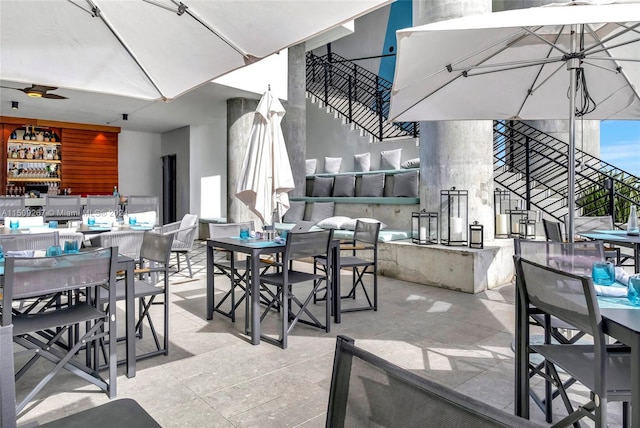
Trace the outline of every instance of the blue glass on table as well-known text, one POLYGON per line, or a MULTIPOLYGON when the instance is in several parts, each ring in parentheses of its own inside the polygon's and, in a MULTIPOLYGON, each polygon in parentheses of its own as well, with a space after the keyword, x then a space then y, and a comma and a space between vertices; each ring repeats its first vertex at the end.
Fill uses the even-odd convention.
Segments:
POLYGON ((67 254, 73 254, 78 253, 79 249, 78 248, 78 242, 74 240, 70 241, 65 241, 64 246, 64 253, 67 254))
POLYGON ((287 230, 281 230, 279 233, 280 238, 283 238, 281 239, 286 240, 288 232, 287 230))
POLYGON ((630 276, 629 280, 628 289, 628 298, 631 303, 635 306, 640 306, 640 274, 635 274, 637 275, 630 276))
POLYGON ((10 220, 10 229, 18 229, 19 227, 19 220, 10 220))
POLYGON ((249 239, 250 237, 250 232, 248 227, 242 227, 240 230, 240 239, 245 240, 249 239))
POLYGON ((48 227, 51 228, 58 228, 58 221, 52 220, 50 222, 49 220, 48 227))
POLYGON ((89 217, 87 220, 87 224, 90 226, 95 225, 96 222, 95 217, 89 217))
POLYGON ((4 255, 3 248, 4 247, 0 246, 0 262, 4 261, 4 255))
POLYGON ((49 257, 59 256, 62 255, 62 250, 60 246, 49 246, 46 251, 46 256, 49 257))
POLYGON ((136 217, 132 216, 129 216, 128 221, 130 225, 136 225, 137 221, 136 217))
POLYGON ((593 262, 592 273, 592 278, 595 285, 607 286, 612 285, 615 281, 615 269, 613 263, 605 261, 593 262))

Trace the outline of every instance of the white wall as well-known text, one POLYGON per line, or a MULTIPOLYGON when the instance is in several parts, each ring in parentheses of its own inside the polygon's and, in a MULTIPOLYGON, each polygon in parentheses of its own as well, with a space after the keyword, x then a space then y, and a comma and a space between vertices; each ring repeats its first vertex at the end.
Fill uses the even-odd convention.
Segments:
POLYGON ((205 218, 213 218, 226 217, 226 201, 227 151, 226 116, 215 120, 214 124, 203 126, 190 126, 190 212, 205 218))
POLYGON ((176 184, 176 196, 177 200, 176 207, 176 219, 180 219, 189 212, 190 208, 190 134, 189 127, 184 127, 162 134, 161 139, 161 144, 162 156, 176 154, 176 167, 177 171, 176 184))
POLYGON ((119 134, 118 143, 118 172, 119 192, 123 195, 155 195, 160 197, 160 207, 162 196, 162 175, 161 152, 161 134, 130 131, 123 131, 119 134))

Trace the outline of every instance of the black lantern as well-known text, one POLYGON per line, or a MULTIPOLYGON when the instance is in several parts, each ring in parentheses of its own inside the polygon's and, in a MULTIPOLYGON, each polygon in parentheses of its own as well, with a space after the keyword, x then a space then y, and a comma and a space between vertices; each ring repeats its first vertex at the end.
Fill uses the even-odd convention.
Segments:
POLYGON ((514 210, 508 210, 509 222, 509 237, 516 238, 520 238, 520 229, 521 221, 528 219, 528 210, 512 209, 514 210))
POLYGON ((483 249, 484 233, 484 229, 483 225, 479 224, 478 221, 474 221, 473 224, 469 225, 469 247, 477 249, 483 249))
POLYGON ((509 217, 508 213, 511 209, 516 208, 513 204, 518 202, 511 199, 511 192, 507 190, 498 189, 494 189, 494 210, 495 218, 494 222, 495 238, 509 238, 509 217))
POLYGON ((440 240, 442 244, 447 246, 460 245, 466 246, 468 242, 467 236, 468 228, 468 190, 457 190, 453 186, 450 190, 441 190, 441 227, 440 240))
POLYGON ((424 209, 419 212, 412 212, 412 242, 420 245, 437 244, 438 242, 438 214, 435 212, 428 212, 424 209))
POLYGON ((536 222, 535 217, 530 219, 528 215, 527 218, 520 219, 519 230, 519 237, 522 239, 536 239, 536 222))

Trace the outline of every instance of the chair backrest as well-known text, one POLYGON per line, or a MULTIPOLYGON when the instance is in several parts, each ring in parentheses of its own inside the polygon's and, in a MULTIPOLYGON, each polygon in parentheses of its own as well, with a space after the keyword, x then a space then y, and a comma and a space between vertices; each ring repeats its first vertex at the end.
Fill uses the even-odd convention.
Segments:
POLYGON ((140 258, 146 260, 161 263, 168 267, 172 243, 174 238, 174 234, 161 234, 149 231, 145 231, 143 235, 142 243, 140 251, 140 258))
POLYGON ((371 245, 377 248, 378 239, 381 226, 381 222, 368 222, 357 220, 354 232, 354 240, 356 243, 362 243, 371 245))
POLYGON ((28 209, 25 208, 25 197, 16 197, 0 196, 0 219, 4 219, 6 217, 23 217, 28 215, 28 209))
POLYGON ((563 242, 562 232, 560 223, 551 220, 543 219, 543 224, 545 235, 547 241, 563 242))
POLYGON ((6 235, 0 235, 0 244, 5 252, 12 251, 37 250, 45 250, 51 246, 56 246, 60 245, 59 235, 59 231, 51 231, 53 232, 41 233, 6 235))
MULTIPOLYGON (((97 286, 112 286, 112 275, 115 271, 115 264, 117 260, 117 249, 105 248, 74 254, 69 254, 53 257, 5 257, 3 307, 10 308, 14 299, 23 299, 88 287, 97 286), (111 257, 114 250, 115 257, 111 257)), ((11 324, 11 311, 2 311, 2 326, 11 324)))
POLYGON ((195 238, 197 232, 197 228, 198 216, 194 214, 185 214, 181 221, 179 229, 184 229, 176 234, 175 240, 186 243, 192 243, 195 238))
POLYGON ((338 336, 336 346, 330 390, 326 426, 338 428, 356 426, 419 427, 429 426, 438 427, 461 427, 465 426, 477 428, 502 427, 539 427, 539 425, 467 396, 447 387, 417 375, 356 346, 353 340, 344 336, 338 336))
POLYGON ((240 233, 240 229, 243 227, 247 227, 250 231, 254 230, 254 221, 249 221, 247 222, 241 222, 221 224, 210 223, 208 229, 209 227, 209 236, 211 239, 227 237, 238 237, 240 233))
POLYGON ((601 326, 601 317, 592 280, 589 276, 572 274, 568 272, 531 261, 519 256, 514 256, 514 260, 518 277, 517 286, 521 294, 526 297, 528 303, 594 337, 594 343, 596 347, 596 353, 604 348, 604 336, 601 326))
POLYGON ((318 256, 327 256, 328 254, 333 234, 333 228, 328 230, 294 233, 288 233, 286 243, 283 262, 285 266, 288 261, 305 258, 312 258, 318 256))
POLYGON ((81 198, 78 194, 73 196, 47 196, 44 214, 46 222, 50 219, 67 220, 80 220, 82 209, 81 198))
POLYGON ((586 232, 594 230, 614 230, 614 224, 613 220, 611 216, 584 216, 582 217, 574 217, 574 228, 577 233, 582 232, 586 232))
POLYGON ((89 195, 86 199, 86 204, 83 211, 83 214, 90 214, 96 216, 110 212, 119 213, 119 196, 95 196, 89 195))
POLYGON ((548 241, 539 241, 515 239, 514 244, 515 254, 530 261, 546 266, 561 269, 565 271, 580 275, 590 275, 592 270, 593 263, 597 261, 605 261, 604 248, 603 241, 591 241, 568 243, 548 241))
POLYGON ((135 260, 139 260, 143 239, 144 233, 137 231, 114 231, 112 232, 107 232, 97 235, 97 244, 101 247, 117 247, 120 254, 127 256, 135 260))
POLYGON ((7 325, 5 326, 0 326, 0 426, 4 428, 16 428, 16 408, 15 385, 14 369, 13 346, 13 325, 7 325))
POLYGON ((159 209, 159 198, 156 196, 128 196, 127 199, 126 210, 128 214, 144 212, 151 211, 158 213, 159 209))

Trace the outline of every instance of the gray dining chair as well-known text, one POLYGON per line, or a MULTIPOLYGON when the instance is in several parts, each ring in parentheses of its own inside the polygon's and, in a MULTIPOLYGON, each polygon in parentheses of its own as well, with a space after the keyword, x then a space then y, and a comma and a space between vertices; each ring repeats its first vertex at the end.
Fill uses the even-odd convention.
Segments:
POLYGON ((16 196, 0 196, 0 220, 4 220, 5 217, 19 217, 28 216, 28 210, 25 206, 25 198, 16 196))
POLYGON ((180 272, 180 255, 184 256, 188 269, 190 278, 193 277, 190 255, 195 240, 198 232, 198 216, 194 214, 185 214, 181 221, 169 223, 154 230, 163 234, 171 234, 175 235, 172 246, 171 252, 176 254, 177 271, 180 272))
POLYGON ((120 205, 119 197, 117 196, 88 195, 86 198, 86 203, 83 210, 83 214, 89 214, 96 215, 105 214, 111 212, 115 213, 116 215, 120 214, 120 205))
POLYGON ((279 270, 260 275, 260 284, 263 289, 274 287, 275 291, 270 290, 271 301, 267 304, 261 316, 261 322, 277 304, 282 309, 279 315, 281 321, 279 339, 263 336, 263 340, 280 345, 283 349, 287 348, 289 332, 299 323, 318 328, 330 332, 331 304, 331 287, 327 287, 327 292, 325 304, 325 318, 323 322, 310 311, 309 305, 320 288, 321 280, 327 285, 329 282, 330 262, 327 270, 322 272, 310 273, 302 269, 294 269, 294 262, 321 256, 325 257, 329 254, 333 233, 331 229, 311 232, 291 233, 287 235, 286 244, 279 270), (302 287, 303 282, 307 284, 307 288, 302 287))
POLYGON ((63 221, 67 222, 70 221, 76 221, 81 219, 82 209, 81 197, 79 195, 75 196, 57 196, 47 196, 44 208, 44 221, 48 222, 52 220, 63 221))
POLYGON ((98 292, 104 290, 107 294, 108 307, 115 311, 115 279, 117 254, 110 248, 75 254, 71 254, 54 257, 5 257, 2 308, 17 308, 21 300, 64 293, 67 297, 64 306, 43 304, 28 311, 12 310, 2 311, 0 324, 4 326, 13 325, 13 342, 33 356, 17 371, 16 382, 27 372, 38 372, 43 378, 34 385, 29 381, 30 391, 18 400, 15 414, 20 415, 25 408, 63 368, 93 384, 113 398, 116 392, 116 346, 108 347, 113 363, 108 366, 107 379, 93 368, 97 366, 97 354, 93 345, 104 337, 108 326, 109 343, 116 344, 114 312, 104 311, 96 300, 85 296, 96 296, 98 292), (79 325, 86 326, 76 341, 63 342, 63 336, 79 325), (44 371, 37 365, 40 371, 30 370, 41 357, 51 363, 44 371), (83 350, 87 351, 84 358, 75 358, 83 350))
POLYGON ((55 230, 50 232, 41 233, 19 234, 0 235, 0 244, 5 252, 10 251, 39 250, 45 250, 51 246, 59 246, 60 242, 59 231, 55 230))
POLYGON ((140 259, 141 248, 143 243, 144 233, 141 231, 132 231, 124 230, 122 231, 114 231, 101 233, 89 238, 92 247, 118 247, 119 254, 129 257, 136 261, 140 259))
POLYGON ((159 210, 159 198, 156 196, 143 196, 133 195, 127 197, 126 210, 127 214, 138 213, 143 212, 152 211, 156 212, 157 217, 159 210))
POLYGON ((0 426, 4 428, 16 428, 16 405, 13 350, 13 326, 9 324, 7 325, 0 325, 0 426))
POLYGON ((630 349, 627 345, 616 344, 608 345, 603 328, 603 324, 592 278, 583 274, 578 275, 531 261, 515 255, 514 259, 518 278, 517 285, 522 308, 532 307, 566 322, 582 332, 592 337, 593 344, 561 344, 552 342, 530 345, 531 350, 545 358, 545 370, 536 373, 550 380, 556 385, 569 414, 553 426, 562 427, 577 423, 581 418, 588 418, 594 421, 596 427, 606 427, 608 422, 608 402, 619 401, 623 402, 623 426, 628 427, 629 403, 631 399, 631 366, 630 349), (564 372, 591 392, 586 403, 579 403, 574 410, 567 390, 567 385, 564 372))

